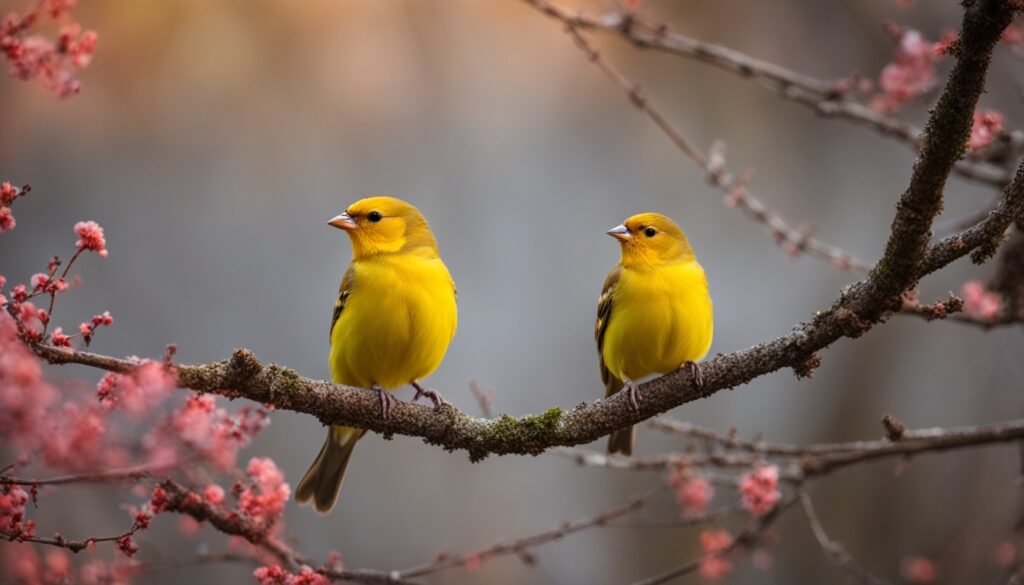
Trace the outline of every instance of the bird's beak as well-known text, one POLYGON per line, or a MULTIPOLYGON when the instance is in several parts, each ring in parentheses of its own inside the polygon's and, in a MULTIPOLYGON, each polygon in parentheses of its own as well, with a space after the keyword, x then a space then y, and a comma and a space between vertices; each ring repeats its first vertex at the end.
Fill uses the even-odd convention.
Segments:
POLYGON ((606 233, 616 239, 625 242, 632 238, 627 227, 623 225, 619 225, 607 231, 606 233))
POLYGON ((358 227, 354 220, 347 212, 344 212, 328 221, 328 225, 347 231, 353 231, 358 227))

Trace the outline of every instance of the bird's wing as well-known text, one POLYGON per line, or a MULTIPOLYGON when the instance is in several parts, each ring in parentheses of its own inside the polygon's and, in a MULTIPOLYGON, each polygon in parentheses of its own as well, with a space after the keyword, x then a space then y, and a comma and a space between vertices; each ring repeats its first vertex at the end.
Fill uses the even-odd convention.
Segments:
POLYGON ((607 275, 598 304, 597 318, 595 328, 595 337, 598 350, 601 378, 606 387, 606 396, 613 394, 621 388, 622 384, 608 369, 603 358, 604 337, 612 314, 613 306, 613 292, 619 280, 622 268, 617 266, 607 275))
POLYGON ((352 291, 354 282, 354 267, 350 265, 344 274, 340 284, 338 297, 334 306, 332 318, 329 333, 329 340, 333 333, 333 329, 344 309, 346 302, 352 291))

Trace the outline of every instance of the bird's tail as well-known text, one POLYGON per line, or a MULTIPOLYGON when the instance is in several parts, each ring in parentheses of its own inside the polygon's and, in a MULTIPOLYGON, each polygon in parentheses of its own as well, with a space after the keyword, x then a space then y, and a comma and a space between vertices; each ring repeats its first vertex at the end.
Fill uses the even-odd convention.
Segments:
POLYGON ((365 434, 366 430, 340 426, 331 426, 328 432, 328 436, 317 457, 297 486, 294 499, 301 505, 313 499, 315 511, 324 514, 329 513, 336 503, 352 451, 357 441, 365 434))
MULTIPOLYGON (((632 455, 635 433, 635 426, 630 426, 629 428, 613 432, 609 436, 607 450, 609 454, 620 453, 625 456, 632 455)), ((606 398, 611 396, 623 388, 623 383, 613 376, 609 375, 606 384, 606 398)))

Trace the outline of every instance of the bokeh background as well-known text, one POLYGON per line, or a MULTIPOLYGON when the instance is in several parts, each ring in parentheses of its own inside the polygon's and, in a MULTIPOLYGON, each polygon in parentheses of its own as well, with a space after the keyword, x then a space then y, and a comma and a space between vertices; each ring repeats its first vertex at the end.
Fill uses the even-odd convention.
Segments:
MULTIPOLYGON (((82 3, 77 19, 101 33, 97 58, 83 74, 83 94, 62 103, 39 87, 0 76, 0 176, 34 185, 33 194, 17 203, 18 230, 0 239, 0 273, 23 279, 73 243, 72 223, 92 218, 106 228, 111 258, 82 262, 85 286, 58 303, 57 321, 73 324, 100 310, 111 309, 118 323, 98 336, 97 351, 158 357, 167 342, 177 342, 181 362, 221 359, 240 346, 313 377, 327 377, 327 330, 337 285, 351 252, 344 236, 324 223, 349 203, 369 194, 392 194, 413 201, 429 218, 460 291, 460 327, 446 360, 429 382, 460 408, 477 411, 468 381, 494 388, 496 411, 518 415, 577 404, 601 395, 592 330, 599 289, 619 250, 603 232, 636 211, 666 212, 684 225, 709 275, 717 314, 713 353, 733 351, 781 334, 831 300, 852 277, 810 258, 792 259, 776 247, 763 228, 723 205, 720 193, 584 57, 558 25, 521 2, 382 0, 286 2, 282 0, 107 0, 82 3)), ((440 550, 459 551, 534 532, 608 508, 664 479, 655 475, 578 467, 557 456, 491 458, 477 464, 410 438, 368 436, 357 448, 338 508, 326 519, 289 503, 286 530, 302 551, 322 559, 334 548, 351 568, 400 569, 432 559, 440 550)), ((836 343, 810 381, 783 371, 673 411, 671 417, 791 443, 879 437, 881 413, 893 412, 911 427, 979 423, 1021 415, 1024 337, 1019 328, 987 332, 957 324, 898 317, 859 340, 836 343)), ((914 154, 861 128, 821 118, 746 81, 700 64, 635 49, 614 38, 595 37, 610 60, 640 82, 679 128, 702 149, 723 138, 732 168, 755 167, 754 192, 794 222, 813 222, 822 236, 871 262, 881 254, 896 198, 908 181, 914 154)), ((936 559, 944 582, 989 582, 999 574, 989 557, 997 544, 1012 537, 1021 494, 1018 450, 1000 447, 857 466, 811 486, 826 527, 869 569, 894 581, 907 554, 936 559)), ((651 1, 642 8, 687 32, 823 78, 837 78, 858 70, 874 76, 892 55, 884 20, 915 26, 931 38, 960 21, 957 3, 931 1, 903 7, 889 0, 651 1)), ((479 572, 451 571, 430 576, 430 583, 621 583, 660 572, 698 554, 697 528, 632 525, 587 531, 539 549, 535 568, 508 557, 485 565, 479 572)), ((825 560, 798 511, 778 522, 773 566, 767 574, 742 561, 729 582, 835 582, 845 577, 825 560)), ((125 527, 124 492, 74 486, 47 502, 36 517, 42 533, 58 529, 68 536, 115 533, 125 527)), ((308 416, 278 411, 270 427, 242 456, 273 456, 294 485, 316 453, 324 430, 308 416)), ((1022 119, 1020 59, 1000 49, 981 105, 1002 110, 1012 128, 1022 119)), ((223 546, 219 534, 180 539, 173 519, 159 519, 140 544, 168 558, 223 546)), ((180 569, 146 576, 154 583, 248 579, 249 567, 231 565, 180 569)), ((953 178, 941 222, 968 214, 990 200, 990 191, 953 178)), ((962 262, 923 283, 922 298, 932 300, 992 271, 962 262)), ((680 442, 641 428, 638 454, 665 453, 680 442)), ((668 494, 642 516, 658 523, 676 514, 668 494)), ((64 367, 53 374, 96 380, 97 372, 64 367)), ((920 124, 927 109, 924 104, 902 114, 920 124)), ((25 3, 3 0, 4 12, 25 3)), ((603 11, 608 3, 578 4, 603 11)))

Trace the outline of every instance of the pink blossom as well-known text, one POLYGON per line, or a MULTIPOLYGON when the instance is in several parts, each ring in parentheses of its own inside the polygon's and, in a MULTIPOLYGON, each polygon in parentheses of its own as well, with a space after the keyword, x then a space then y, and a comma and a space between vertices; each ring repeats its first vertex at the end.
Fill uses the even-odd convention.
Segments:
POLYGON ((19 486, 4 484, 0 489, 0 532, 16 539, 20 537, 31 537, 34 530, 34 522, 25 519, 26 505, 29 500, 29 494, 19 486))
POLYGON ((283 515, 284 507, 290 494, 290 487, 284 481, 284 476, 270 458, 252 458, 249 462, 246 472, 250 480, 249 485, 245 486, 239 496, 239 508, 253 520, 267 528, 273 526, 283 515))
POLYGON ((967 314, 980 319, 991 321, 995 320, 1000 314, 1002 310, 1002 297, 997 293, 986 290, 982 284, 977 281, 967 281, 962 287, 962 293, 964 300, 964 310, 967 314))
POLYGON ((166 398, 176 385, 176 376, 162 363, 146 359, 130 374, 119 374, 109 373, 104 375, 97 384, 97 397, 102 404, 110 409, 122 407, 132 416, 140 416, 149 412, 166 398))
POLYGON ((160 513, 167 510, 170 503, 170 499, 166 491, 159 484, 153 491, 148 504, 153 513, 160 513))
POLYGON ((16 226, 16 221, 9 207, 0 207, 0 234, 13 230, 16 226))
POLYGON ((139 547, 132 537, 129 535, 125 535, 117 538, 117 546, 120 551, 128 557, 132 557, 139 551, 139 547))
POLYGON ((56 327, 52 333, 51 338, 53 345, 60 347, 70 347, 70 337, 64 334, 61 327, 56 327))
POLYGON ((157 459, 165 462, 177 458, 175 454, 167 451, 167 446, 173 438, 181 442, 192 455, 198 455, 211 463, 219 469, 226 471, 234 467, 239 449, 247 444, 269 424, 269 418, 264 410, 247 406, 241 408, 233 415, 222 408, 217 408, 215 398, 209 395, 188 397, 183 405, 175 412, 165 424, 158 427, 148 436, 145 442, 150 450, 150 459, 157 459))
POLYGON ((325 585, 331 581, 328 578, 305 565, 301 567, 298 574, 292 574, 278 565, 260 567, 254 571, 253 575, 260 585, 325 585))
POLYGON ((990 145, 1003 129, 1004 125, 1003 115, 999 112, 994 110, 975 111, 970 137, 966 146, 971 150, 976 150, 990 145))
POLYGON ((926 41, 918 31, 891 26, 891 32, 898 37, 898 47, 892 61, 882 69, 878 82, 881 93, 873 97, 871 101, 872 108, 884 112, 892 112, 934 88, 936 84, 936 76, 935 63, 942 55, 936 52, 936 45, 926 41))
POLYGON ((739 489, 743 507, 755 517, 763 516, 772 510, 781 498, 781 494, 778 489, 779 471, 778 467, 774 465, 758 465, 750 472, 740 477, 739 489))
POLYGON ((210 484, 204 489, 203 496, 208 503, 215 506, 220 505, 225 501, 225 491, 221 486, 214 484, 210 484))
POLYGON ((680 513, 683 518, 692 518, 702 516, 706 511, 708 505, 714 496, 714 489, 711 483, 704 477, 685 469, 676 472, 669 476, 668 483, 674 490, 676 502, 680 509, 680 513))
POLYGON ((254 578, 262 585, 288 585, 288 580, 291 574, 279 565, 267 567, 260 567, 255 570, 253 574, 254 578))
POLYGON ((69 11, 77 0, 44 0, 23 15, 12 13, 7 16, 0 27, 0 50, 8 61, 10 75, 25 80, 37 79, 45 87, 61 97, 68 97, 78 92, 81 85, 74 75, 75 71, 88 65, 96 48, 98 37, 94 31, 82 32, 79 24, 72 22, 62 27, 55 41, 38 34, 27 34, 37 21, 40 11, 49 14, 54 18, 69 11))
POLYGON ((97 252, 101 257, 106 258, 108 254, 106 248, 106 243, 104 235, 104 230, 94 221, 78 221, 74 227, 74 232, 79 238, 74 245, 80 250, 88 250, 97 252))
POLYGON ((732 562, 721 554, 728 549, 732 542, 732 537, 726 530, 718 529, 704 529, 700 535, 700 545, 705 554, 699 564, 699 573, 707 579, 716 580, 728 574, 733 568, 732 562))
POLYGON ((49 430, 48 411, 58 398, 56 390, 45 381, 39 359, 17 338, 17 329, 13 320, 7 314, 0 314, 0 442, 13 444, 22 454, 36 450, 40 441, 39 434, 49 430))
POLYGON ((82 32, 81 27, 78 23, 71 23, 61 28, 58 39, 58 50, 69 58, 71 64, 78 68, 85 68, 90 64, 98 41, 98 34, 93 30, 82 32))
POLYGON ((54 19, 59 18, 63 13, 71 11, 77 4, 77 0, 44 0, 43 4, 44 10, 47 13, 54 19))
POLYGON ((924 557, 918 556, 911 556, 903 559, 900 566, 900 573, 905 582, 912 583, 932 583, 938 578, 938 570, 934 562, 924 557))
POLYGON ((0 205, 5 206, 10 206, 19 194, 19 190, 13 186, 9 181, 3 181, 0 185, 0 205))

